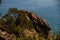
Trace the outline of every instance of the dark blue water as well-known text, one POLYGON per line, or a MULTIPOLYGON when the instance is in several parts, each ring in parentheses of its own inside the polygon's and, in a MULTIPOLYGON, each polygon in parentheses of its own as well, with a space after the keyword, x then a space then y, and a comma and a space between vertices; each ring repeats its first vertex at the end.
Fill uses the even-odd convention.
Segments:
POLYGON ((52 29, 54 32, 58 32, 60 28, 60 0, 2 0, 2 3, 0 5, 0 13, 4 14, 3 15, 7 12, 10 7, 14 8, 13 7, 15 8, 22 9, 34 12, 38 15, 45 19, 50 25, 52 29))

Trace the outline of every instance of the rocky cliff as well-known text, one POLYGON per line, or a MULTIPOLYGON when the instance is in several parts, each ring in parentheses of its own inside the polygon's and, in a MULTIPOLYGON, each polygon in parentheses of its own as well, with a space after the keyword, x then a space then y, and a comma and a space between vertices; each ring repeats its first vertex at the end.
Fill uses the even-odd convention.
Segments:
POLYGON ((48 23, 42 18, 35 14, 35 13, 22 10, 18 10, 15 8, 10 8, 8 12, 5 16, 1 17, 0 18, 0 39, 2 40, 43 40, 47 39, 50 35, 49 34, 51 33, 51 29, 48 23), (23 38, 24 38, 25 39, 23 39, 23 38))

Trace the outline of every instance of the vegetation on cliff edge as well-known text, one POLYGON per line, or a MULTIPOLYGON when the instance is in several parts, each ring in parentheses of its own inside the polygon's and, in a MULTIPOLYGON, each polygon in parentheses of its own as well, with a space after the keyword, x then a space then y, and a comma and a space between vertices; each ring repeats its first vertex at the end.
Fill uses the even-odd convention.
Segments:
MULTIPOLYGON (((35 32, 37 31, 35 30, 34 27, 33 21, 29 20, 28 19, 26 14, 24 13, 29 13, 23 10, 18 10, 15 8, 12 9, 10 8, 7 14, 3 16, 0 14, 0 30, 5 31, 7 31, 10 35, 11 33, 12 38, 10 40, 50 40, 50 38, 46 38, 43 36, 46 36, 42 33, 35 32), (16 39, 14 39, 14 38, 15 38, 16 39)), ((59 40, 60 37, 59 36, 56 38, 59 38, 55 40, 59 40)), ((0 39, 1 39, 1 38, 0 37, 0 39)))

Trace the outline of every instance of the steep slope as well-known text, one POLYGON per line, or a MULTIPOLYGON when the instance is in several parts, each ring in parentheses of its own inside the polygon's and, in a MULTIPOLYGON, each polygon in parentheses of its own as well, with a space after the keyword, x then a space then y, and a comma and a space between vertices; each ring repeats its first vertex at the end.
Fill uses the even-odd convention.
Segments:
POLYGON ((1 37, 7 40, 47 40, 50 35, 51 31, 51 29, 48 23, 43 19, 32 12, 30 12, 22 10, 18 10, 15 8, 10 8, 8 12, 5 16, 2 17, 1 15, 0 20, 0 39, 1 37))

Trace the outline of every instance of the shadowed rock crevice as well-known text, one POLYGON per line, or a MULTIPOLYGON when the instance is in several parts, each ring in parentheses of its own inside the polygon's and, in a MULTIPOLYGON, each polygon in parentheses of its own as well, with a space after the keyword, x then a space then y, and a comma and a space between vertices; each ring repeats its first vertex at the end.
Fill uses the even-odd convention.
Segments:
POLYGON ((5 38, 0 37, 0 40, 5 40, 5 38))

